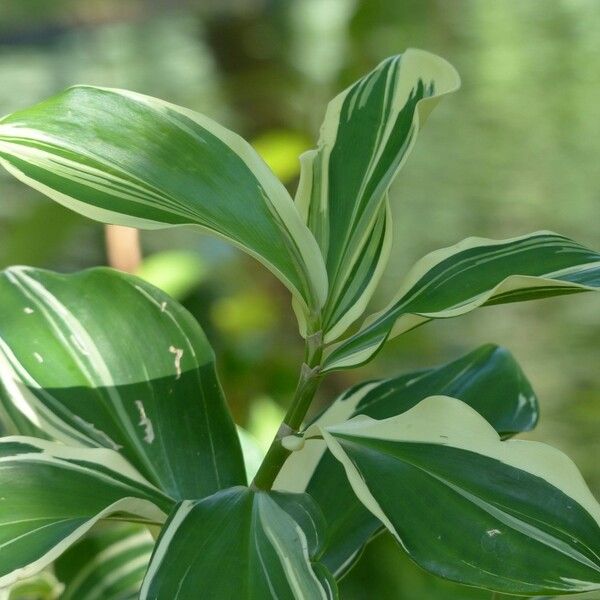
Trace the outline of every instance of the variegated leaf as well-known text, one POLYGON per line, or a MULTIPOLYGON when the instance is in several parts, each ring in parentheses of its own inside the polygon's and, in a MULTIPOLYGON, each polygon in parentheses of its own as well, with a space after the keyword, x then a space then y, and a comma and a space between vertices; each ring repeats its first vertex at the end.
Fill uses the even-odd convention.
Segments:
POLYGON ((327 290, 326 272, 316 242, 299 215, 289 194, 248 143, 237 135, 202 115, 160 100, 128 91, 78 85, 30 108, 9 115, 0 120, 0 162, 17 178, 67 207, 99 221, 150 229, 181 225, 197 225, 234 243, 265 264, 292 292, 304 315, 316 312, 324 300, 327 290))
POLYGON ((311 563, 320 545, 319 523, 315 516, 315 507, 306 496, 286 497, 280 494, 235 487, 215 494, 200 501, 184 501, 171 516, 158 541, 140 595, 140 600, 196 600, 197 598, 259 600, 282 598, 298 600, 337 598, 335 582, 323 566, 311 563))
POLYGON ((175 503, 146 480, 115 451, 107 449, 71 448, 62 444, 25 437, 14 436, 0 439, 0 588, 40 572, 102 519, 115 518, 138 520, 156 525, 165 521, 175 503))
POLYGON ((386 264, 391 244, 391 217, 386 199, 386 192, 411 150, 420 128, 441 96, 456 90, 461 82, 454 68, 441 58, 421 50, 409 49, 404 54, 390 57, 331 101, 323 123, 317 148, 303 155, 301 178, 296 201, 305 219, 318 242, 325 260, 330 281, 330 291, 323 322, 327 342, 334 340, 363 313, 386 264))
POLYGON ((275 488, 292 492, 308 492, 321 508, 327 522, 327 534, 322 561, 338 578, 351 568, 366 543, 381 530, 381 522, 364 507, 352 492, 342 467, 326 449, 325 441, 309 434, 318 427, 338 424, 358 415, 366 415, 373 418, 384 419, 406 412, 428 396, 441 394, 456 397, 475 409, 504 437, 532 429, 537 423, 539 412, 537 399, 527 378, 510 352, 498 346, 487 344, 450 363, 389 379, 369 382, 356 386, 341 396, 313 422, 306 435, 308 439, 302 449, 291 454, 275 481, 275 488))
POLYGON ((352 488, 359 499, 386 527, 415 561, 425 569, 439 576, 465 584, 513 594, 566 594, 600 589, 600 505, 592 495, 574 464, 564 454, 544 444, 520 440, 500 441, 498 434, 477 412, 461 401, 443 396, 434 396, 424 400, 404 414, 379 421, 362 415, 342 424, 320 429, 330 450, 343 465, 352 488))
POLYGON ((507 303, 596 290, 600 285, 600 254, 557 234, 544 231, 506 240, 493 240, 482 238, 469 238, 454 246, 433 252, 417 262, 401 284, 394 300, 382 311, 368 318, 356 334, 329 349, 325 362, 325 372, 360 365, 371 359, 387 340, 414 328, 432 319, 459 316, 481 306, 507 303))
POLYGON ((199 325, 185 309, 158 289, 134 277, 103 268, 65 275, 23 267, 15 267, 0 273, 0 400, 6 416, 12 416, 13 429, 25 433, 27 425, 65 443, 86 446, 104 446, 119 451, 150 481, 176 499, 204 497, 220 489, 245 482, 244 466, 238 439, 215 372, 213 352, 199 325))
POLYGON ((20 581, 8 587, 0 589, 0 600, 60 600, 62 591, 64 586, 58 581, 49 569, 48 569, 28 578, 20 581))
POLYGON ((54 570, 57 577, 65 586, 60 600, 134 600, 138 598, 143 578, 149 563, 154 544, 153 537, 144 525, 107 523, 92 531, 84 538, 64 553, 55 563, 54 570))

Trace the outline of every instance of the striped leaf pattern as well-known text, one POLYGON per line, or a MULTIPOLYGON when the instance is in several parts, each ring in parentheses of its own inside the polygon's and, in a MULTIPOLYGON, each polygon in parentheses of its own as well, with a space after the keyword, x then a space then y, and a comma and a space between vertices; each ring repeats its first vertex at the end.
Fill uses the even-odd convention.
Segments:
POLYGON ((310 439, 312 431, 319 427, 338 424, 361 414, 380 420, 406 412, 431 395, 450 395, 468 404, 487 420, 502 437, 532 429, 537 422, 539 413, 537 398, 527 378, 511 353, 503 348, 489 344, 483 346, 452 362, 433 368, 405 374, 389 379, 360 384, 342 395, 312 423, 306 434, 307 440, 302 450, 295 452, 288 458, 275 483, 276 489, 292 492, 307 492, 319 504, 327 524, 327 533, 322 561, 338 578, 351 568, 366 543, 382 529, 381 522, 365 508, 352 492, 343 469, 331 453, 326 452, 326 442, 316 438, 310 439))
POLYGON ((258 600, 281 598, 300 600, 337 598, 334 580, 321 565, 311 565, 311 559, 316 557, 320 544, 314 505, 303 496, 283 500, 281 494, 254 491, 243 487, 235 487, 217 493, 200 501, 185 501, 180 504, 167 523, 159 539, 141 590, 140 600, 195 600, 199 598, 258 600), (299 523, 294 519, 303 514, 299 523), (287 511, 294 505, 292 514, 287 511))
POLYGON ((334 340, 363 313, 386 264, 391 244, 391 219, 386 193, 396 175, 410 153, 420 128, 441 96, 459 88, 459 78, 454 68, 441 58, 420 50, 409 49, 404 54, 390 57, 331 101, 322 126, 317 148, 303 155, 301 177, 296 199, 299 208, 319 244, 326 264, 330 282, 330 292, 324 315, 324 329, 327 341, 334 340))
POLYGON ((237 434, 216 376, 213 351, 197 322, 186 310, 161 291, 133 277, 103 267, 69 275, 64 275, 18 266, 0 273, 0 398, 4 413, 15 432, 37 434, 38 430, 66 444, 95 447, 102 446, 120 451, 149 481, 176 499, 198 499, 221 489, 245 482, 244 466, 237 434))
POLYGON ((8 587, 0 589, 0 600, 60 600, 63 587, 60 583, 48 569, 33 576, 18 582, 8 587))
POLYGON ((387 340, 414 328, 432 319, 459 316, 481 306, 507 303, 596 290, 600 285, 600 254, 557 234, 543 231, 511 239, 495 240, 480 238, 469 238, 454 246, 433 252, 417 262, 401 284, 394 300, 382 311, 368 318, 356 334, 331 348, 325 361, 325 370, 329 371, 361 365, 372 358, 387 340))
POLYGON ((71 448, 62 444, 25 437, 14 436, 0 439, 0 583, 0 587, 7 587, 19 580, 35 574, 47 566, 100 520, 112 517, 137 519, 147 523, 160 524, 165 521, 175 503, 146 480, 114 450, 104 449, 71 448))
POLYGON ((0 120, 0 163, 17 178, 69 208, 99 221, 151 229, 179 225, 196 225, 232 242, 265 264, 291 291, 305 314, 318 311, 327 291, 326 273, 316 242, 303 222, 289 194, 247 142, 204 116, 157 99, 127 91, 78 85, 28 109, 11 114, 0 120))
POLYGON ((96 529, 62 555, 55 563, 54 570, 57 577, 65 586, 60 600, 137 600, 144 575, 148 565, 154 545, 154 540, 146 527, 132 524, 107 524, 96 529))
POLYGON ((344 467, 349 481, 357 497, 386 527, 415 561, 425 569, 439 576, 465 584, 513 594, 538 595, 566 594, 600 589, 600 508, 574 464, 562 453, 542 443, 517 440, 502 441, 487 421, 465 403, 445 396, 432 396, 401 415, 379 421, 360 415, 343 424, 320 429, 329 448, 344 467))

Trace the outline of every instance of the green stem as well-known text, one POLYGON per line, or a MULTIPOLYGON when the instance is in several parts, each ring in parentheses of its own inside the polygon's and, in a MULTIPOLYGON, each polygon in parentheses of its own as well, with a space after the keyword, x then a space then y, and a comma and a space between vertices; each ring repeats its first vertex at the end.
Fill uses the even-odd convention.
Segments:
POLYGON ((319 332, 308 337, 306 341, 306 351, 305 360, 301 368, 299 379, 292 402, 276 435, 252 483, 253 487, 265 490, 270 490, 285 460, 292 453, 282 445, 281 440, 285 437, 298 432, 314 398, 316 392, 323 377, 320 366, 323 350, 322 334, 319 332))

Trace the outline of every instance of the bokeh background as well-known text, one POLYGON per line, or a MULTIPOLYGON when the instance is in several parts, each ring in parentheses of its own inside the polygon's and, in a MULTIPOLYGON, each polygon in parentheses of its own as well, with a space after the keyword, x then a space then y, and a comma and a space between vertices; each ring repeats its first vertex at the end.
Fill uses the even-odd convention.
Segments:
MULTIPOLYGON (((85 0, 1 0, 0 5, 0 115, 27 106, 75 82, 129 88, 199 110, 247 137, 293 192, 297 183, 299 153, 314 144, 327 100, 387 56, 414 45, 450 59, 462 75, 463 89, 436 108, 391 193, 397 228, 395 253, 375 306, 382 305, 407 267, 424 253, 471 235, 505 238, 539 229, 553 229, 590 246, 600 246, 600 3, 596 0, 287 0, 85 0)), ((328 378, 319 395, 322 403, 361 379, 394 374, 447 361, 487 341, 506 345, 518 357, 541 399, 542 415, 538 429, 526 437, 544 440, 571 454, 596 494, 600 494, 600 363, 598 304, 586 294, 532 303, 488 308, 458 319, 434 323, 401 337, 365 368, 328 378)), ((262 444, 268 444, 293 390, 302 350, 286 291, 258 264, 226 245, 191 229, 141 234, 144 254, 141 274, 164 286, 198 317, 216 348, 222 381, 235 417, 262 444)), ((0 172, 0 268, 16 263, 69 271, 107 262, 102 226, 65 210, 0 172)), ((407 560, 385 534, 370 545, 356 569, 342 582, 342 597, 348 599, 453 600, 489 598, 490 594, 432 580, 407 560)))

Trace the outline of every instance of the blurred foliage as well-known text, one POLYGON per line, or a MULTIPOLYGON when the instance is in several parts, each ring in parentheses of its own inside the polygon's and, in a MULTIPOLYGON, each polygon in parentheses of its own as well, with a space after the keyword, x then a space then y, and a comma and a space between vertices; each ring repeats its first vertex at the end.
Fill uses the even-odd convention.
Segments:
POLYGON ((285 183, 292 181, 299 175, 299 163, 298 159, 299 155, 311 147, 311 142, 309 136, 287 130, 272 130, 266 132, 253 140, 253 145, 255 149, 275 174, 285 183))
POLYGON ((137 269, 135 274, 153 285, 162 289, 172 297, 179 300, 184 299, 192 293, 200 285, 207 275, 205 266, 200 254, 182 250, 165 250, 165 251, 153 253, 142 260, 137 269))
MULTIPOLYGON (((293 193, 298 170, 297 155, 315 141, 327 100, 386 56, 413 45, 441 54, 455 65, 463 77, 463 89, 436 110, 392 192, 396 232, 394 256, 375 306, 383 304, 408 266, 424 253, 471 235, 507 237, 547 227, 589 245, 599 247, 600 69, 600 4, 595 0, 453 0, 368 0, 224 0, 217 2, 162 0, 4 0, 0 4, 0 115, 21 108, 76 82, 135 89, 203 112, 249 138, 293 193)), ((141 274, 180 297, 201 322, 217 351, 222 381, 238 423, 250 430, 257 453, 275 431, 281 412, 292 393, 302 351, 285 290, 258 265, 221 242, 185 228, 142 234, 146 257, 141 274)), ((392 374, 448 360, 486 341, 506 345, 517 355, 543 403, 540 427, 527 437, 546 440, 572 455, 597 495, 600 491, 600 435, 599 321, 597 303, 588 295, 583 296, 489 309, 415 330, 389 346, 371 366, 327 379, 320 394, 323 402, 360 379, 392 374)), ((61 209, 2 173, 0 177, 0 267, 19 262, 68 271, 106 262, 101 226, 61 209)), ((356 569, 344 581, 341 592, 346 599, 488 599, 491 594, 432 580, 403 557, 387 535, 370 544, 356 569)))

